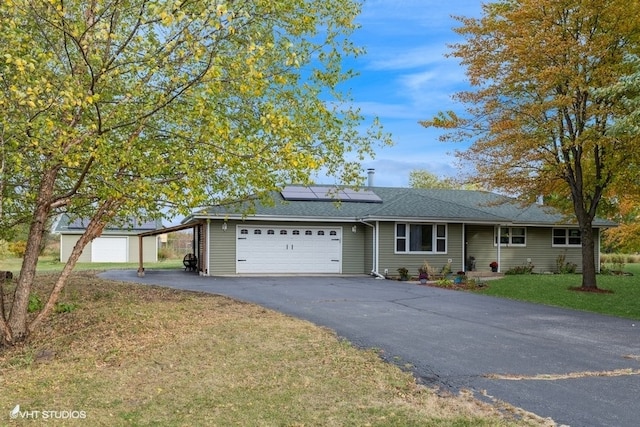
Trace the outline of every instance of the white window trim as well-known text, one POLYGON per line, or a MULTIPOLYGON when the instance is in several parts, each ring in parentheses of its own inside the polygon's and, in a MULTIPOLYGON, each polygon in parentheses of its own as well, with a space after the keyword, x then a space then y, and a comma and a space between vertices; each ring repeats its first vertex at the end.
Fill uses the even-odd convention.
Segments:
POLYGON ((394 254, 406 255, 419 254, 429 254, 446 255, 448 252, 448 223, 433 223, 411 222, 396 222, 394 225, 394 254), (436 250, 432 251, 410 251, 410 225, 430 225, 433 227, 432 240, 432 246, 437 249, 437 244, 438 240, 444 240, 445 246, 445 250, 441 252, 436 250), (405 224, 406 236, 397 236, 397 224, 405 224), (398 239, 405 239, 405 251, 397 251, 397 243, 398 239), (437 233, 437 226, 445 226, 445 236, 438 238, 437 233))
MULTIPOLYGON (((501 234, 504 230, 508 230, 508 234, 509 242, 500 244, 501 247, 527 247, 527 227, 500 227, 501 234), (512 243, 513 233, 510 231, 515 228, 520 228, 524 229, 524 243, 512 243)), ((494 247, 497 247, 497 242, 499 237, 502 236, 497 236, 498 232, 498 227, 494 227, 494 244, 493 242, 494 247)), ((515 237, 521 237, 520 235, 515 237)))
POLYGON ((565 227, 567 228, 559 227, 553 227, 551 233, 552 247, 565 248, 582 248, 582 236, 580 235, 580 244, 573 244, 569 243, 570 238, 569 234, 569 230, 579 230, 574 227, 565 227), (556 244, 555 241, 554 231, 557 230, 565 230, 565 244, 556 244))

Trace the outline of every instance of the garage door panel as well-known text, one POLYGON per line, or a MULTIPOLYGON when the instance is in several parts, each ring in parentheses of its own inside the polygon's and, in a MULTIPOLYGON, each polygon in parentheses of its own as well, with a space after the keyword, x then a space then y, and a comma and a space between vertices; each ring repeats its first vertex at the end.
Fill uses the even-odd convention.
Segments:
POLYGON ((260 226, 258 227, 238 227, 236 253, 237 257, 236 268, 237 273, 341 273, 341 228, 275 227, 260 226))
POLYGON ((128 262, 128 241, 127 237, 99 237, 94 239, 91 245, 91 262, 128 262))

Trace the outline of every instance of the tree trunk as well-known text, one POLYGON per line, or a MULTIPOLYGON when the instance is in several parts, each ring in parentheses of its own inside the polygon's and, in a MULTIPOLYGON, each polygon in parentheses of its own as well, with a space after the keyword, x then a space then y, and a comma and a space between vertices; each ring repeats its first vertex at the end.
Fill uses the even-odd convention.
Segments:
POLYGON ((13 341, 13 337, 9 326, 6 320, 4 306, 4 291, 3 284, 4 283, 0 282, 0 333, 2 334, 0 338, 0 348, 7 345, 13 341))
POLYGON ((110 218, 107 213, 112 212, 113 201, 107 201, 96 212, 89 223, 82 236, 78 239, 63 269, 54 286, 44 307, 36 317, 29 325, 28 330, 29 334, 36 330, 43 320, 51 314, 62 290, 74 268, 86 245, 101 234, 107 222, 106 218, 110 218))
POLYGON ((46 232, 46 223, 50 212, 48 204, 43 206, 39 206, 34 215, 29 231, 26 248, 19 277, 18 278, 9 316, 8 321, 9 331, 5 332, 5 340, 10 343, 14 343, 22 340, 26 338, 27 330, 27 319, 29 298, 36 272, 41 243, 43 236, 46 232))
MULTIPOLYGON (((601 189, 595 192, 588 204, 585 204, 583 172, 581 163, 576 160, 574 169, 569 168, 567 181, 572 193, 572 200, 576 217, 581 235, 582 261, 582 289, 597 289, 595 258, 595 248, 593 228, 593 222, 602 191, 601 189)), ((579 159, 579 152, 572 155, 566 154, 567 158, 573 157, 579 159)))
POLYGON ((3 334, 3 344, 14 344, 19 341, 24 340, 27 336, 27 319, 29 298, 35 276, 43 236, 47 231, 46 226, 51 210, 51 202, 58 170, 54 168, 45 172, 41 182, 28 235, 25 253, 13 298, 7 322, 2 318, 0 328, 3 334))
POLYGON ((582 247, 582 289, 597 289, 595 254, 595 245, 594 232, 591 223, 590 221, 587 227, 581 227, 582 247))

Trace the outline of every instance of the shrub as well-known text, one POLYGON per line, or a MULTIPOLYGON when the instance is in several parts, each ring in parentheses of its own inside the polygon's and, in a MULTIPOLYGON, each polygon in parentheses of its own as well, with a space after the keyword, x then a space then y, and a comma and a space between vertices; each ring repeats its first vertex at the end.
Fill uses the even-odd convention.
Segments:
POLYGON ((626 259, 624 255, 618 254, 613 254, 611 258, 611 262, 613 265, 614 270, 623 271, 625 265, 626 259))
POLYGON ((444 288, 452 288, 454 284, 454 283, 452 280, 444 278, 440 278, 442 279, 439 279, 435 282, 436 286, 444 288))
POLYGON ((633 256, 629 256, 622 254, 602 254, 600 260, 601 264, 600 269, 600 274, 622 274, 624 268, 627 261, 633 260, 633 256))
POLYGON ((69 313, 73 311, 78 307, 77 304, 73 303, 60 302, 56 304, 55 308, 55 312, 58 313, 69 313))
POLYGON ((397 270, 400 276, 400 279, 403 280, 408 280, 409 276, 409 272, 407 268, 405 267, 401 267, 397 269, 397 270))
POLYGON ((465 283, 465 289, 470 290, 478 290, 486 288, 486 284, 475 278, 470 278, 472 279, 467 279, 465 283))
POLYGON ((566 254, 561 254, 556 258, 557 272, 559 274, 574 274, 577 269, 577 264, 570 262, 566 262, 566 254))
POLYGON ((448 275, 452 273, 451 264, 452 263, 448 263, 444 265, 441 270, 441 274, 444 276, 448 275))
POLYGON ((568 262, 562 266, 558 269, 558 273, 561 274, 572 274, 576 273, 577 268, 577 264, 569 262, 568 262))
POLYGON ((44 303, 43 303, 41 298, 36 294, 30 294, 29 299, 27 310, 29 313, 38 312, 44 307, 44 303))
POLYGON ((24 255, 26 251, 26 242, 24 241, 15 241, 17 242, 13 242, 9 243, 9 251, 17 257, 24 257, 24 255))
POLYGON ((427 260, 424 260, 423 264, 420 266, 418 270, 419 274, 426 273, 427 276, 431 276, 434 274, 433 269, 430 265, 427 260))
POLYGON ((535 266, 529 262, 528 264, 520 266, 517 266, 510 269, 505 272, 505 275, 529 274, 532 274, 533 270, 535 266))
POLYGON ((175 258, 175 253, 169 248, 164 247, 166 248, 160 248, 158 251, 158 259, 159 261, 163 261, 169 259, 175 258))
POLYGON ((613 271, 606 265, 603 263, 601 263, 600 269, 600 273, 598 274, 605 275, 613 275, 613 271))

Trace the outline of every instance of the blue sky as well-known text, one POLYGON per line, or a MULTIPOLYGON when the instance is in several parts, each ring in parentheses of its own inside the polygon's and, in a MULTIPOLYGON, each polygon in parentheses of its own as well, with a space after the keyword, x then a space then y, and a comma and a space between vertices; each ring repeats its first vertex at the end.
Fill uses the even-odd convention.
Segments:
POLYGON ((375 159, 363 163, 364 168, 376 168, 375 186, 408 187, 409 172, 414 169, 425 169, 439 176, 451 176, 456 174, 455 164, 456 160, 452 153, 456 149, 465 149, 463 145, 439 142, 440 131, 419 126, 418 121, 433 117, 437 112, 450 109, 462 110, 460 105, 456 106, 451 99, 452 94, 467 87, 464 69, 455 58, 444 58, 449 49, 446 44, 462 40, 452 30, 460 24, 450 16, 480 16, 482 0, 365 0, 362 12, 358 20, 362 27, 352 39, 367 50, 367 54, 359 58, 353 67, 361 74, 349 83, 355 103, 367 117, 378 116, 386 131, 391 133, 395 143, 394 147, 378 149, 375 159))

